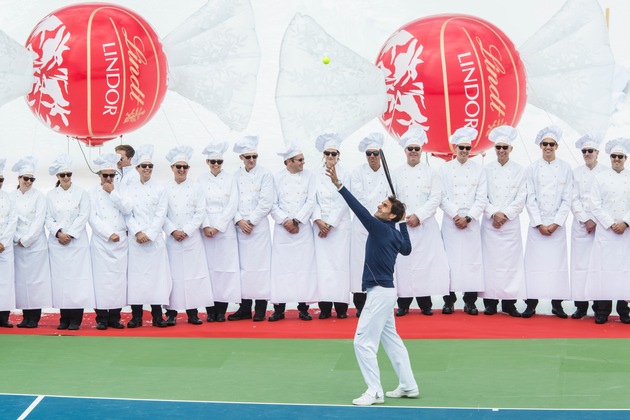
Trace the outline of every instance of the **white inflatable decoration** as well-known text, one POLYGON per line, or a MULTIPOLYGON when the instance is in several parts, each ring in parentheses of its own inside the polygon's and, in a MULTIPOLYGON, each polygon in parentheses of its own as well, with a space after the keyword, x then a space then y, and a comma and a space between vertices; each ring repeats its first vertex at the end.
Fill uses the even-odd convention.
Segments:
POLYGON ((308 150, 312 149, 317 135, 328 132, 337 132, 342 138, 346 137, 369 121, 384 112, 387 104, 386 88, 383 72, 372 63, 339 43, 322 29, 310 16, 297 14, 290 23, 283 38, 280 56, 280 69, 276 91, 276 103, 279 114, 285 141, 309 145, 308 150))
POLYGON ((166 37, 162 41, 168 59, 169 69, 169 88, 211 110, 232 130, 242 131, 246 128, 251 116, 256 91, 257 77, 260 61, 260 50, 255 30, 253 11, 249 0, 211 0, 166 37))
POLYGON ((0 31, 0 106, 12 100, 21 96, 25 96, 32 89, 33 61, 31 55, 25 48, 7 35, 2 31, 0 31))
POLYGON ((609 36, 605 17, 597 1, 591 0, 568 0, 560 11, 554 16, 526 42, 519 49, 527 70, 528 102, 559 117, 581 134, 592 132, 604 136, 608 128, 611 115, 614 109, 613 86, 615 63, 609 40, 609 36))

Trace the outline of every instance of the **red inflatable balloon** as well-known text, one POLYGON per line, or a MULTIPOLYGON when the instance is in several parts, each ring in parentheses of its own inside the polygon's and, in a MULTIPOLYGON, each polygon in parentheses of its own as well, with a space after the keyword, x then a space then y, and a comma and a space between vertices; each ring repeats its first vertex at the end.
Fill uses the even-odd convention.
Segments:
POLYGON ((167 87, 167 61, 156 33, 145 20, 132 11, 119 6, 100 3, 86 3, 73 5, 57 10, 40 21, 27 40, 26 47, 34 56, 34 79, 32 90, 26 97, 28 105, 36 116, 53 130, 79 139, 90 145, 95 146, 138 128, 150 120, 162 102, 167 87))
POLYGON ((469 126, 476 128, 480 133, 473 143, 473 153, 478 153, 493 146, 487 138, 488 131, 499 125, 517 125, 526 104, 526 80, 524 67, 514 46, 504 33, 492 24, 476 17, 464 15, 440 15, 419 19, 406 24, 393 34, 381 49, 375 64, 385 72, 388 97, 388 108, 381 118, 382 123, 394 135, 401 137, 411 125, 419 125, 426 130, 429 141, 423 149, 445 159, 450 159, 454 151, 448 140, 451 134, 460 127, 469 126))

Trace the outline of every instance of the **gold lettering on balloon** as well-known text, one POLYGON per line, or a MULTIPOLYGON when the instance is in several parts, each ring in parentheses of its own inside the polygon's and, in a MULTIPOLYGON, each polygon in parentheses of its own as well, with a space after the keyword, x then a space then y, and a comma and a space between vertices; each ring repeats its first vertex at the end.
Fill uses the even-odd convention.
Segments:
MULTIPOLYGON (((136 120, 140 115, 144 114, 144 111, 140 112, 144 103, 145 94, 141 89, 139 78, 141 72, 140 65, 147 65, 147 60, 144 54, 145 47, 140 37, 135 36, 130 40, 125 28, 121 28, 121 32, 123 33, 125 44, 128 49, 127 53, 129 61, 130 81, 130 90, 129 94, 130 98, 138 103, 139 107, 132 112, 136 120)), ((129 117, 127 117, 126 122, 129 117)))
POLYGON ((489 83, 490 99, 490 108, 497 112, 500 116, 505 117, 506 104, 500 99, 499 84, 499 76, 506 73, 505 69, 501 62, 501 54, 499 50, 495 45, 490 45, 487 50, 484 48, 482 40, 476 36, 476 40, 484 60, 484 65, 488 73, 487 79, 489 83))

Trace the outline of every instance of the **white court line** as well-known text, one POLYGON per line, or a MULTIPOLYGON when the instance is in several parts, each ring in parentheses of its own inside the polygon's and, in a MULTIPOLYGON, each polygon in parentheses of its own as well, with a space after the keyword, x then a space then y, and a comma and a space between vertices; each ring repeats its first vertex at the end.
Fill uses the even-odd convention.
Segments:
POLYGON ((33 409, 35 409, 38 404, 43 400, 44 396, 45 395, 39 395, 30 405, 21 415, 17 420, 23 420, 31 413, 33 409))

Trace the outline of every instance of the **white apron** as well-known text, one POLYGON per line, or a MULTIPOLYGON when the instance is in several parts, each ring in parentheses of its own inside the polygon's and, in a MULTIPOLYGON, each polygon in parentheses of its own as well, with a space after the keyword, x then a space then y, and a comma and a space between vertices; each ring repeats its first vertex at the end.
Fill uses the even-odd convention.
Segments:
POLYGON ((28 248, 17 246, 14 247, 15 267, 15 276, 16 308, 21 309, 39 309, 52 307, 52 292, 50 266, 47 242, 43 229, 41 233, 37 238, 28 248))
POLYGON ((10 311, 16 309, 15 280, 15 265, 13 247, 13 243, 11 242, 7 244, 3 244, 6 248, 0 255, 0 311, 10 311))
POLYGON ((570 299, 571 295, 567 258, 567 245, 566 230, 564 226, 559 226, 551 236, 543 236, 536 227, 529 227, 524 260, 526 281, 527 297, 534 299, 570 299))
POLYGON ((268 219, 265 217, 262 221, 255 226, 251 234, 244 234, 238 227, 237 230, 239 260, 241 279, 241 289, 242 299, 248 299, 269 300, 271 297, 271 256, 272 252, 270 228, 268 219))
POLYGON ((590 256, 595 237, 595 232, 601 228, 599 225, 594 233, 588 234, 583 224, 581 224, 574 217, 571 232, 571 251, 570 265, 571 299, 575 301, 586 301, 585 288, 590 256))
POLYGON ((350 219, 345 219, 337 226, 332 228, 324 239, 316 235, 319 230, 315 224, 313 228, 318 288, 317 293, 321 301, 349 303, 350 293, 350 285, 349 281, 350 273, 350 254, 351 232, 351 223, 350 219))
POLYGON ((171 277, 168 257, 162 235, 158 235, 154 241, 150 241, 144 244, 138 244, 135 237, 131 236, 129 241, 128 288, 128 304, 132 305, 139 304, 153 304, 168 305, 171 291, 171 277))
POLYGON ((199 230, 195 230, 188 238, 181 242, 177 242, 172 236, 168 235, 166 241, 172 280, 172 287, 168 309, 180 311, 202 307, 209 307, 214 305, 212 290, 208 273, 205 251, 199 230))
POLYGON ((351 239, 350 277, 350 290, 352 293, 363 292, 362 287, 362 280, 365 258, 366 249, 365 248, 368 235, 367 231, 358 218, 354 217, 352 220, 351 239))
POLYGON ((493 228, 493 218, 484 217, 481 227, 481 234, 485 289, 480 297, 495 299, 525 299, 527 295, 526 291, 523 258, 523 246, 521 234, 520 217, 508 221, 499 229, 493 228))
POLYGON ((117 232, 120 238, 120 242, 113 242, 106 240, 99 236, 92 234, 90 249, 91 250, 95 297, 97 309, 114 309, 121 308, 127 305, 127 276, 128 244, 129 239, 126 232, 117 232))
POLYGON ((271 299, 272 303, 303 302, 309 303, 321 301, 317 294, 316 271, 314 266, 315 258, 312 224, 308 222, 299 225, 300 231, 294 235, 288 232, 279 224, 274 230, 272 253, 272 268, 271 299))
POLYGON ((474 219, 469 223, 467 228, 463 229, 459 229, 448 215, 444 214, 442 222, 442 233, 444 245, 449 262, 450 272, 450 291, 455 292, 484 292, 484 276, 482 262, 482 254, 479 222, 474 219))
POLYGON ((217 232, 211 239, 202 234, 203 241, 207 263, 207 268, 209 273, 212 286, 212 291, 215 301, 220 302, 236 303, 241 301, 241 286, 239 260, 239 253, 236 229, 234 225, 230 223, 225 232, 217 232))
POLYGON ((601 229, 597 227, 595 234, 595 238, 589 263, 584 295, 586 300, 630 300, 630 229, 626 229, 622 235, 618 235, 610 229, 601 229))
POLYGON ((398 255, 395 268, 395 276, 397 292, 399 297, 419 297, 437 295, 445 295, 449 293, 449 270, 448 259, 444 247, 438 224, 434 216, 423 221, 419 227, 412 228, 408 226, 408 231, 412 247, 412 254, 408 256, 398 255))

